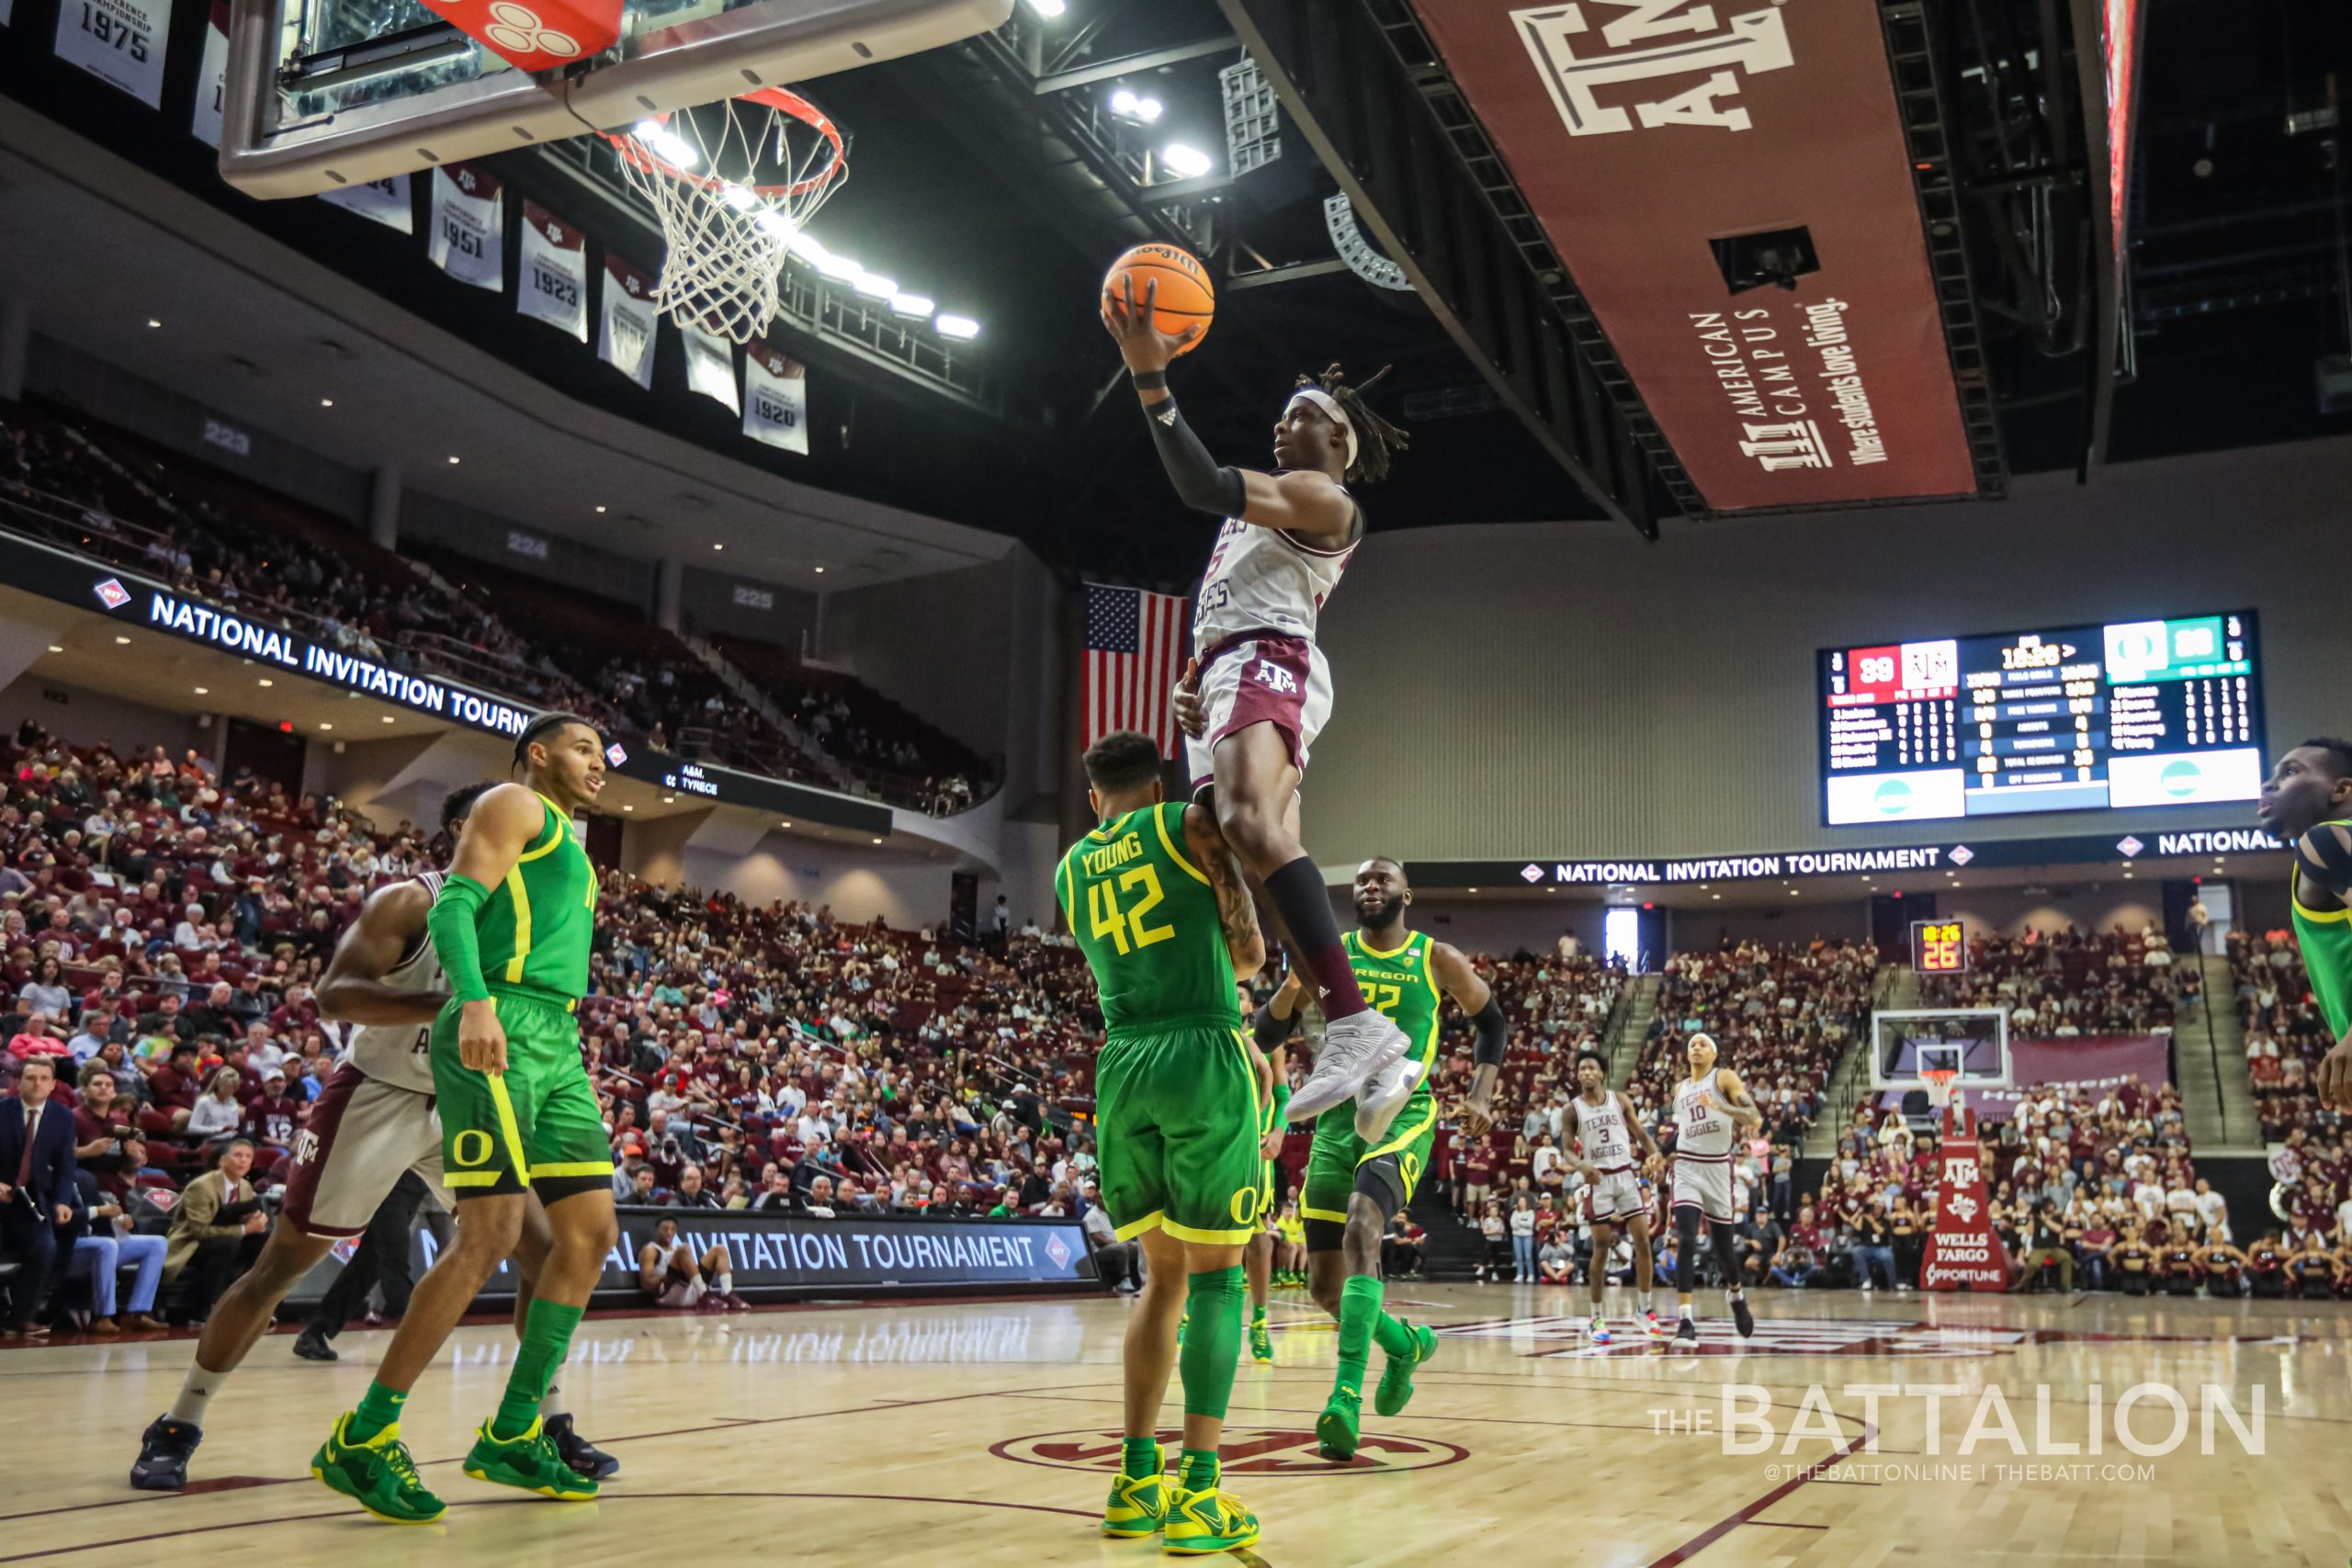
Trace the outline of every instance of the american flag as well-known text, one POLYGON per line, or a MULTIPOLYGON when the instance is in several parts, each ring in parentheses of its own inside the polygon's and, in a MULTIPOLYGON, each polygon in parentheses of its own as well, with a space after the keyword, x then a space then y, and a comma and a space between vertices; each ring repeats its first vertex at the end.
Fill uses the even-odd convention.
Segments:
POLYGON ((1173 755, 1181 742, 1168 694, 1182 670, 1189 627, 1189 602, 1182 597, 1088 582, 1086 605, 1083 745, 1116 729, 1135 729, 1155 739, 1164 755, 1173 755))

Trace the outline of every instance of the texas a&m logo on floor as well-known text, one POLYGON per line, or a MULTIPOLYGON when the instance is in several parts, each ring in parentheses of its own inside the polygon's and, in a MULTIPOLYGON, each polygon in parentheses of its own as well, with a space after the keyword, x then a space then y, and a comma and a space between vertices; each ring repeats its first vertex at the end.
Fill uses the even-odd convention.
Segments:
MULTIPOLYGON (((1432 1468, 1455 1463, 1468 1457, 1468 1450, 1440 1439, 1364 1431, 1356 1455, 1344 1462, 1321 1457, 1313 1429, 1227 1426, 1219 1450, 1226 1476, 1276 1477, 1342 1475, 1432 1468)), ((1112 1473, 1120 1469, 1123 1436, 1119 1427, 1061 1430, 1007 1439, 992 1445, 989 1451, 999 1458, 1041 1466, 1112 1473)), ((1182 1428, 1172 1427, 1157 1434, 1172 1467, 1180 1455, 1182 1428)))

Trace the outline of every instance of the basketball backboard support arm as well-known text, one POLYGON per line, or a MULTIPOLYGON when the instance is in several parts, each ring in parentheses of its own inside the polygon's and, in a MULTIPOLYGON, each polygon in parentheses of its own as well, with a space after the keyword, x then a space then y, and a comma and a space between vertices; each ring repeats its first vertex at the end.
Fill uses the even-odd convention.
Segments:
POLYGON ((635 123, 644 118, 930 50, 1002 25, 1015 0, 741 0, 626 37, 609 63, 532 76, 491 59, 471 78, 311 113, 289 102, 280 78, 303 30, 288 14, 304 0, 232 0, 220 166, 224 179, 248 195, 266 198, 311 196, 465 159, 635 123))

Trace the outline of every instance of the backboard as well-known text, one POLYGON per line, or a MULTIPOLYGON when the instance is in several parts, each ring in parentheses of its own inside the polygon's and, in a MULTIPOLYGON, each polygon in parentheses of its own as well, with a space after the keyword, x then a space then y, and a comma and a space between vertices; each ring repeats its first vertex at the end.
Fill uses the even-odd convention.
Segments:
POLYGON ((2004 1086, 2011 1083, 2007 1014, 1996 1008, 1939 1010, 1881 1010, 1872 1013, 1871 1086, 1874 1089, 1904 1089, 1923 1087, 1922 1071, 1939 1067, 1956 1069, 1955 1090, 2004 1086))
POLYGON ((224 179, 261 198, 313 195, 463 159, 635 123, 646 118, 933 49, 1001 26, 1014 0, 627 0, 618 47, 559 72, 524 73, 415 0, 232 0, 220 164, 224 179))

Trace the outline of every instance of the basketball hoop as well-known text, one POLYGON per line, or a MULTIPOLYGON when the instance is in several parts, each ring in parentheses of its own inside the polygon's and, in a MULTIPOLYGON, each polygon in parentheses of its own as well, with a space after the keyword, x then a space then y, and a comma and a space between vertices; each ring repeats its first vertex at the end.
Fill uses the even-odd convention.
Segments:
POLYGON ((656 115, 624 130, 598 132, 618 153, 630 186, 655 209, 663 231, 667 254, 654 303, 680 324, 748 342, 765 331, 778 306, 778 280, 786 254, 798 247, 814 255, 813 243, 803 238, 805 224, 847 177, 846 152, 841 131, 820 108, 789 90, 772 87, 673 115, 656 115))
POLYGON ((1923 1068, 1919 1075, 1928 1093, 1930 1105, 1935 1110, 1941 1111, 1950 1105, 1958 1070, 1954 1068, 1923 1068))

